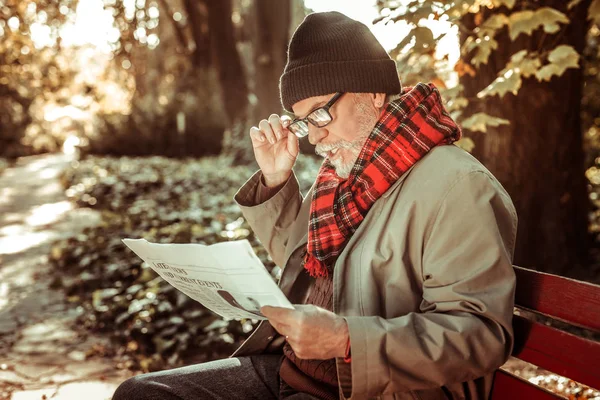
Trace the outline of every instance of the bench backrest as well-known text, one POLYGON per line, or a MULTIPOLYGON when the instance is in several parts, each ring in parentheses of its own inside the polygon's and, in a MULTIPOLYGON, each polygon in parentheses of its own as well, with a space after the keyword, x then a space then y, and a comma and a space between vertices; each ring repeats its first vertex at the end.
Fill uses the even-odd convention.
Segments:
MULTIPOLYGON (((589 340, 520 316, 517 311, 514 317, 513 324, 515 336, 515 343, 512 355, 520 359, 596 389, 600 389, 600 342, 589 340)), ((517 281, 515 300, 516 307, 593 331, 600 332, 600 286, 550 274, 533 271, 515 266, 517 281)), ((492 397, 494 400, 514 398, 516 393, 521 398, 546 399, 556 399, 560 397, 506 371, 500 370, 496 373, 492 397)))

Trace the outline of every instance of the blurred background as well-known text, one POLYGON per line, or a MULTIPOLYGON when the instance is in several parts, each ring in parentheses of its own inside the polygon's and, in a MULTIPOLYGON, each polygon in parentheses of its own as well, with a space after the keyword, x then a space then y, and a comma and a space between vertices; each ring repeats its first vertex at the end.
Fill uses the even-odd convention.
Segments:
MULTIPOLYGON (((600 51, 600 0, 396 0, 0 0, 0 399, 109 398, 119 382, 136 373, 164 369, 228 356, 253 330, 257 321, 225 321, 172 288, 120 242, 123 237, 142 237, 154 242, 211 244, 231 240, 248 239, 275 279, 281 275, 232 200, 235 192, 256 169, 248 129, 273 113, 282 114, 277 83, 286 61, 287 44, 295 28, 309 12, 336 10, 367 24, 397 64, 401 83, 434 82, 441 91, 448 111, 463 126, 465 137, 456 144, 477 157, 504 185, 517 207, 519 224, 514 264, 600 284, 600 51)), ((518 362, 506 367, 568 398, 600 398, 599 392, 518 362)), ((304 194, 312 184, 321 161, 305 138, 295 167, 304 194)))

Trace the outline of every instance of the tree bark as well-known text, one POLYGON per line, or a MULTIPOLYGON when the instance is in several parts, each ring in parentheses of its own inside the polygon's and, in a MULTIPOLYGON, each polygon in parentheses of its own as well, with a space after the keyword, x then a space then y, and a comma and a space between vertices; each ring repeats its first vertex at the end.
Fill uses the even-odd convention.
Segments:
POLYGON ((225 110, 230 120, 230 124, 245 119, 248 100, 248 87, 240 56, 236 47, 236 40, 232 16, 232 7, 231 0, 206 0, 209 18, 209 32, 214 64, 217 69, 222 90, 225 110))
POLYGON ((291 20, 291 7, 290 0, 259 0, 255 2, 254 19, 255 23, 254 30, 254 42, 255 92, 257 99, 254 115, 259 119, 267 118, 272 113, 281 113, 282 109, 279 94, 279 79, 284 69, 287 58, 287 49, 289 38, 288 34, 291 20))
MULTIPOLYGON (((574 274, 576 269, 586 265, 588 253, 587 213, 589 208, 584 171, 580 113, 583 85, 582 69, 567 69, 563 75, 541 83, 534 78, 525 78, 517 96, 508 93, 502 98, 495 96, 471 103, 464 115, 481 111, 510 120, 510 125, 487 129, 488 133, 471 135, 476 145, 473 154, 499 179, 511 196, 516 206, 519 222, 514 263, 521 266, 565 275, 574 274)), ((580 54, 584 48, 587 30, 586 13, 590 1, 586 0, 570 12, 566 10, 566 2, 559 0, 546 0, 541 5, 555 8, 569 15, 571 22, 554 35, 543 34, 539 28, 531 37, 523 34, 512 42, 505 27, 496 37, 499 46, 491 55, 487 64, 481 65, 475 77, 461 76, 467 98, 472 98, 492 81, 514 53, 522 49, 548 51, 560 44, 572 45, 580 54)), ((474 14, 469 14, 463 22, 467 28, 474 28, 474 14)), ((484 20, 493 12, 510 13, 505 9, 485 10, 484 20)), ((467 35, 461 34, 461 44, 467 35)))

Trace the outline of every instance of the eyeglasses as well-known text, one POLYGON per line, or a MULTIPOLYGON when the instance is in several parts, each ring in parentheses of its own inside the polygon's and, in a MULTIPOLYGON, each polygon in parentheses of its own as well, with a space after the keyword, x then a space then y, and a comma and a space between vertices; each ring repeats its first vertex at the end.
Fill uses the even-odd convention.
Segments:
POLYGON ((308 122, 315 126, 320 128, 325 126, 332 122, 333 118, 330 113, 329 110, 334 104, 343 94, 343 93, 338 92, 324 105, 312 111, 304 118, 301 119, 295 118, 287 128, 299 138, 304 137, 308 135, 308 122))

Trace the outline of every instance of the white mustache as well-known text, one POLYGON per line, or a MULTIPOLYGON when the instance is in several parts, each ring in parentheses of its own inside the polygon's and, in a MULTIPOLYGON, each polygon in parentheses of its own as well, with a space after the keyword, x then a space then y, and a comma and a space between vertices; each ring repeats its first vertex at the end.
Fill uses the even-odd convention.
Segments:
POLYGON ((363 146, 361 140, 356 140, 351 142, 345 141, 340 141, 336 143, 328 144, 317 144, 315 148, 315 153, 320 156, 323 157, 327 156, 327 153, 335 149, 346 149, 359 148, 363 146))

